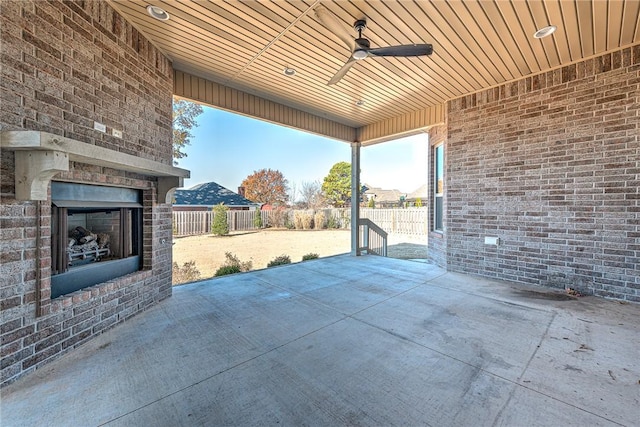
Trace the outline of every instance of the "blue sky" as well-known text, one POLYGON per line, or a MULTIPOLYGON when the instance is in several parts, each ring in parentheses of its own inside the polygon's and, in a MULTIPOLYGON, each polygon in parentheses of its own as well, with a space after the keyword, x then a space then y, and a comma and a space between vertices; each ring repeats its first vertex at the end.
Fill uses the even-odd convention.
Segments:
MULTIPOLYGON (((204 112, 198 118, 198 127, 192 129, 191 143, 185 150, 187 157, 179 160, 178 166, 191 171, 191 178, 184 181, 186 189, 200 183, 214 181, 227 188, 236 191, 242 180, 255 171, 265 168, 278 169, 289 182, 299 189, 304 181, 322 181, 334 164, 341 161, 351 162, 349 144, 239 115, 203 106, 204 112)), ((428 145, 426 134, 361 148, 361 181, 373 186, 409 192, 413 191, 426 182, 427 149, 428 145)))

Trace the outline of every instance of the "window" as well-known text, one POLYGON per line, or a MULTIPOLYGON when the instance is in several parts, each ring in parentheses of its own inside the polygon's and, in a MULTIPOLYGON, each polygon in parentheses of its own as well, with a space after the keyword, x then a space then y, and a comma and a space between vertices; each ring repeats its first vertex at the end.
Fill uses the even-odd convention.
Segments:
POLYGON ((434 222, 433 227, 434 231, 443 231, 443 204, 444 182, 444 145, 441 144, 434 147, 433 155, 433 173, 434 195, 434 222))
POLYGON ((132 189, 53 182, 52 187, 52 227, 51 252, 52 258, 51 297, 53 298, 127 274, 138 271, 141 265, 142 245, 142 209, 140 192, 132 189))

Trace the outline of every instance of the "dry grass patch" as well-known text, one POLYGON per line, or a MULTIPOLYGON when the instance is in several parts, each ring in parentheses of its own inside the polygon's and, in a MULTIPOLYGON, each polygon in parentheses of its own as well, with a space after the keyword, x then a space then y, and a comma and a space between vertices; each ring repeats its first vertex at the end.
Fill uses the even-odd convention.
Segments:
POLYGON ((316 231, 306 230, 275 230, 269 229, 255 232, 248 232, 219 236, 205 235, 174 238, 173 255, 173 261, 181 266, 190 261, 194 261, 202 279, 213 277, 217 269, 225 264, 226 253, 231 253, 241 260, 251 262, 254 270, 267 267, 268 262, 281 255, 288 255, 294 263, 301 261, 303 256, 313 253, 323 257, 347 253, 350 251, 350 230, 321 230, 316 231))

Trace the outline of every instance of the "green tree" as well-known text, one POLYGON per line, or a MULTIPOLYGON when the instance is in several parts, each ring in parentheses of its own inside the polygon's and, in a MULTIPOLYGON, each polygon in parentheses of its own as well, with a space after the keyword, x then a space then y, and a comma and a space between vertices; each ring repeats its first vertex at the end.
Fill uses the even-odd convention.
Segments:
POLYGON ((342 207, 351 199, 351 164, 347 162, 339 162, 333 165, 328 175, 324 179, 322 186, 322 190, 327 201, 330 204, 337 207, 342 207))
POLYGON ((259 208, 255 210, 254 225, 257 229, 259 229, 263 228, 263 222, 261 212, 261 211, 259 208))
POLYGON ((241 186, 245 188, 245 197, 253 202, 262 203, 273 205, 285 205, 288 199, 288 182, 279 170, 263 169, 253 173, 242 181, 241 186))
POLYGON ((203 111, 202 107, 196 103, 184 100, 178 100, 174 99, 173 106, 173 118, 172 122, 173 132, 173 152, 174 164, 177 164, 177 160, 188 156, 184 151, 185 147, 190 144, 190 139, 193 135, 190 133, 191 129, 198 126, 196 119, 203 111))
POLYGON ((414 205, 416 207, 421 207, 423 206, 421 198, 417 198, 414 205))
POLYGON ((227 213, 228 209, 222 202, 212 208, 214 215, 212 222, 211 229, 212 233, 217 236, 223 236, 229 234, 229 230, 227 218, 227 213))
POLYGON ((375 199, 372 197, 371 197, 368 202, 368 207, 373 209, 374 207, 375 209, 375 199))

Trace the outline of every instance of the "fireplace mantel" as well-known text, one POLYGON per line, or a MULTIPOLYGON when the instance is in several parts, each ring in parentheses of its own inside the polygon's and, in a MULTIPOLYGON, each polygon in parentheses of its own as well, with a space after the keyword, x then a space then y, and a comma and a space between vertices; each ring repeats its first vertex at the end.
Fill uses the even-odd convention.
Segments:
POLYGON ((1 131, 0 136, 0 148, 4 150, 15 150, 16 169, 15 174, 16 200, 47 200, 47 191, 50 181, 55 174, 69 170, 69 161, 73 161, 137 173, 158 178, 158 201, 164 201, 170 204, 174 189, 184 186, 182 181, 190 176, 190 171, 162 163, 116 151, 53 134, 39 131, 1 131))

